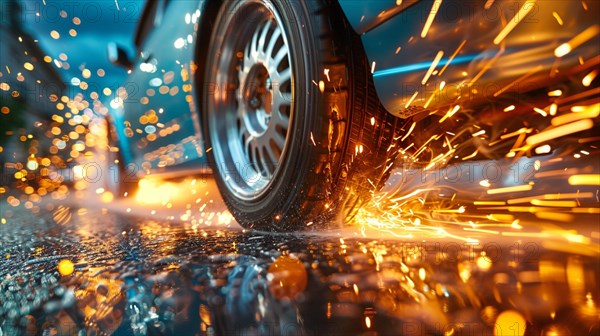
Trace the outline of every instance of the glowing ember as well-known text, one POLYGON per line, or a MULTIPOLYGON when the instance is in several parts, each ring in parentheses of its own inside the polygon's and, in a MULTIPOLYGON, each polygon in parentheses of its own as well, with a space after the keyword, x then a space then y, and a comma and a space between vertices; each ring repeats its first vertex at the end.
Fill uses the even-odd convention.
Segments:
POLYGON ((63 276, 70 276, 74 271, 74 264, 70 260, 64 259, 66 260, 61 260, 58 265, 58 269, 59 273, 63 276))

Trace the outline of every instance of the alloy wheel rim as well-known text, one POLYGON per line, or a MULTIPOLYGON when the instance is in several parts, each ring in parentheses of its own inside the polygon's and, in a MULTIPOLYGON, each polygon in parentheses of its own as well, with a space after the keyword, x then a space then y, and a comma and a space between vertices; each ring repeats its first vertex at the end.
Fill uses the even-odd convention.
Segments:
POLYGON ((281 18, 270 4, 257 1, 236 7, 237 12, 231 15, 227 30, 222 38, 221 51, 216 61, 215 82, 216 86, 209 111, 212 115, 209 121, 210 125, 213 154, 221 172, 226 187, 237 196, 246 200, 252 200, 260 197, 267 191, 277 175, 288 150, 293 116, 294 74, 290 47, 281 18))

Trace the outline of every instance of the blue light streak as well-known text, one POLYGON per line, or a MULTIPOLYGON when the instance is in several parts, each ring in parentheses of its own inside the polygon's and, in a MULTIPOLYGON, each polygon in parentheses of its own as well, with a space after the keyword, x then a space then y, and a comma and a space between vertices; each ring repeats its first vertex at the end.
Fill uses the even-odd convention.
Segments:
MULTIPOLYGON (((427 69, 431 66, 432 62, 423 62, 419 63, 380 70, 374 72, 373 77, 377 77, 386 76, 421 70, 427 69)), ((476 55, 471 55, 455 57, 452 61, 452 64, 458 64, 470 62, 478 57, 481 57, 481 53, 476 55)), ((440 66, 444 66, 448 62, 448 58, 442 59, 439 63, 440 66)))

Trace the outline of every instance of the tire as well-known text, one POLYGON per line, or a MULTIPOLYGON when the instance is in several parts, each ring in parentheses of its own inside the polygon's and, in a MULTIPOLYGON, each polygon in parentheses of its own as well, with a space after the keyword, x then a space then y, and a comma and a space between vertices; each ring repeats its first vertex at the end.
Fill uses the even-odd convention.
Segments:
POLYGON ((276 231, 291 231, 349 222, 363 203, 370 199, 373 191, 382 187, 398 152, 396 146, 401 121, 387 113, 378 100, 359 36, 352 31, 336 1, 249 0, 224 2, 216 17, 206 55, 206 67, 201 78, 205 84, 201 93, 202 111, 201 117, 205 138, 208 160, 225 203, 239 223, 246 228, 276 231))

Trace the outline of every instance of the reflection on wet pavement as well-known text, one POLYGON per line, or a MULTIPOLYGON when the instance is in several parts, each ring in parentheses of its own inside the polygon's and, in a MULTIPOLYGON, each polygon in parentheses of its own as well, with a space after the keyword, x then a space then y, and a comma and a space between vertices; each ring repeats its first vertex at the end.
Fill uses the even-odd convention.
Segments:
POLYGON ((159 335, 255 335, 377 335, 574 335, 597 334, 599 330, 598 289, 599 266, 596 258, 545 250, 538 243, 523 241, 506 244, 487 243, 483 245, 441 240, 422 241, 348 239, 326 234, 277 234, 231 230, 206 230, 196 225, 122 217, 110 213, 90 210, 81 216, 74 209, 73 218, 68 224, 54 221, 51 214, 14 213, 10 225, 0 225, 2 261, 0 271, 0 335, 36 334, 49 335, 159 335))

